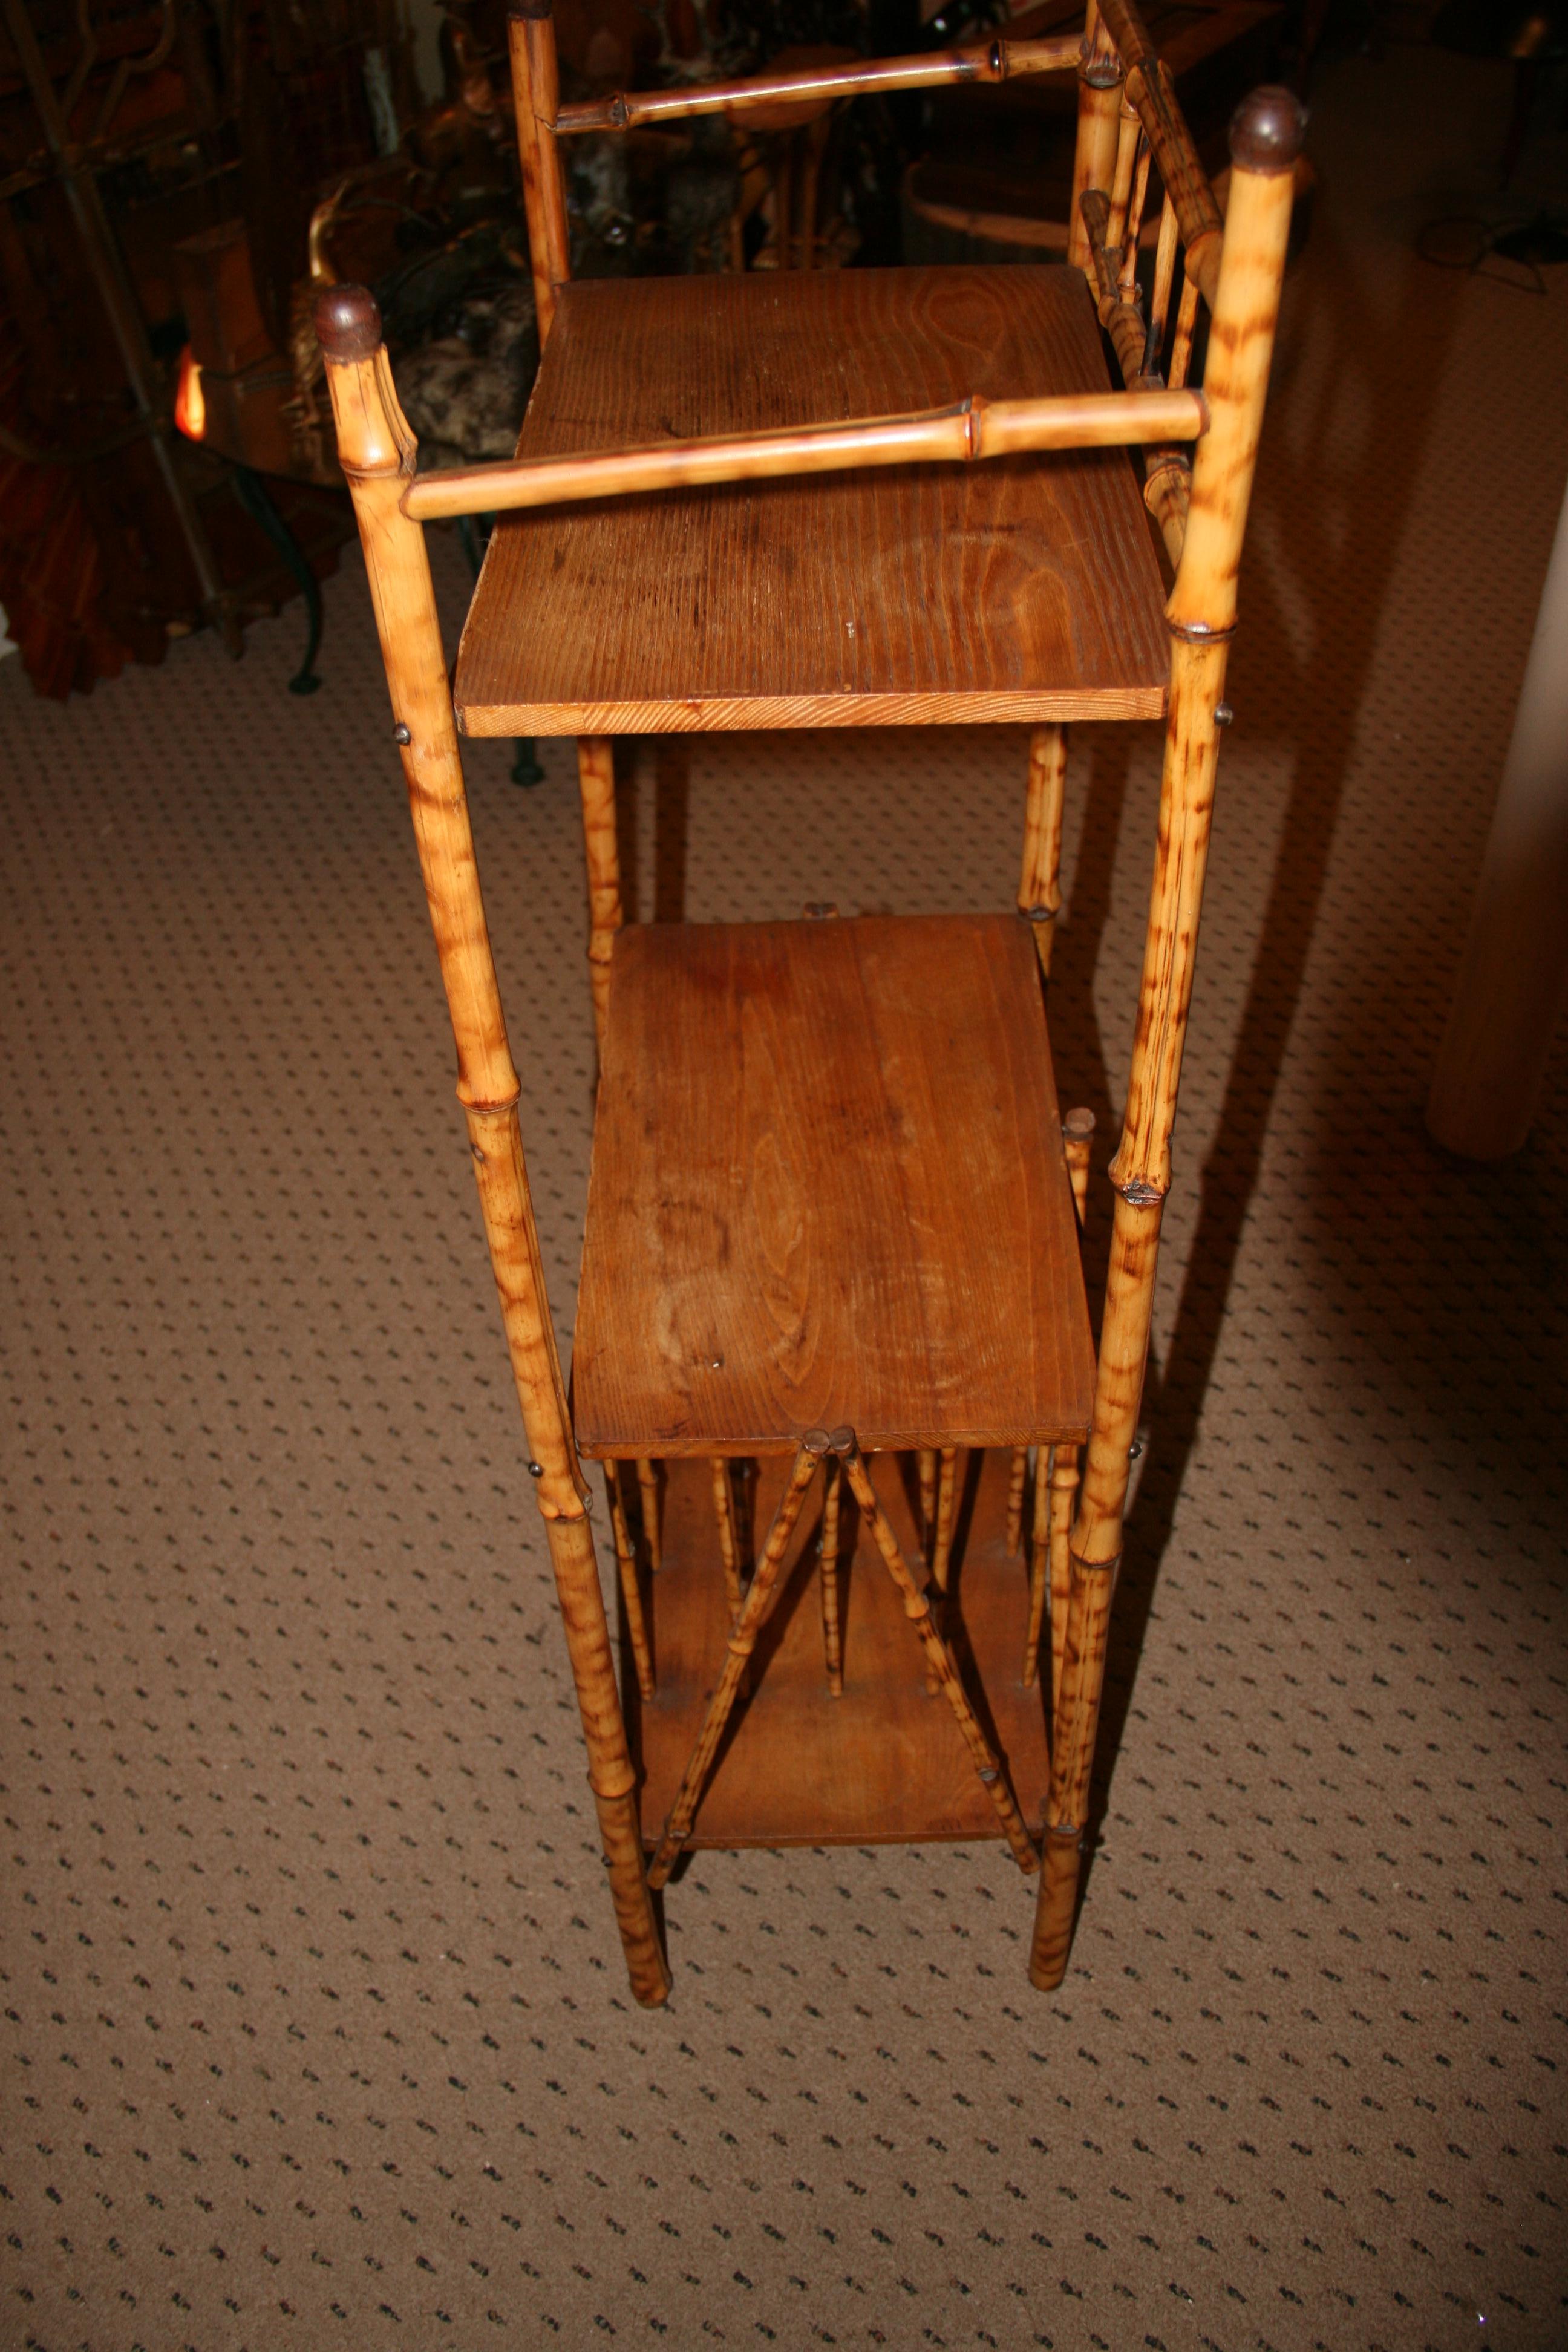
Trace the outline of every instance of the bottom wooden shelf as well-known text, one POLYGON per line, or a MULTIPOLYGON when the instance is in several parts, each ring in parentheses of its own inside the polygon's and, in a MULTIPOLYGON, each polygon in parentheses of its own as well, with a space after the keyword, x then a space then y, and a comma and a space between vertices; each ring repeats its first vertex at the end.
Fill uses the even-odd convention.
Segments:
MULTIPOLYGON (((776 1604, 754 1654, 752 1695, 738 1707, 696 1817, 692 1847, 784 1846, 996 1838, 1001 1828, 946 1699, 927 1693, 923 1655, 891 1580, 845 1494, 840 1585, 844 1650, 844 1695, 830 1696, 825 1668, 816 1557, 821 1487, 807 1498, 776 1604)), ((723 1661, 728 1619, 708 1464, 683 1460, 663 1465, 662 1568, 641 1577, 658 1684, 654 1700, 641 1701, 631 1672, 624 1675, 645 1843, 651 1846, 660 1834, 723 1661)), ((1040 1678, 1032 1689, 1021 1678, 1027 1612, 1027 1565, 1004 1549, 1008 1454, 959 1455, 960 1494, 948 1630, 981 1724, 1003 1758, 1026 1822, 1039 1834, 1047 1787, 1048 1630, 1040 1678)), ((868 1465, 908 1560, 920 1565, 911 1502, 914 1458, 879 1454, 868 1465)), ((754 1545, 764 1541, 787 1464, 763 1461, 755 1495, 754 1545)))

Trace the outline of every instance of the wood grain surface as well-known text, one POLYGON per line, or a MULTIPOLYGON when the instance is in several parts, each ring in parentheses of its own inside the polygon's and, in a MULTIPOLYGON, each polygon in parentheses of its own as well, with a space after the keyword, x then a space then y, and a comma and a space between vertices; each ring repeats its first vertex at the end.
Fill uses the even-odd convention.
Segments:
MULTIPOLYGON (((503 518, 497 527, 463 637, 455 690, 460 727, 472 735, 689 731, 724 728, 1154 717, 1163 713, 1168 657, 1158 565, 1131 462, 1115 450, 1017 457, 984 468, 928 465, 807 480, 744 483, 503 518)), ((977 394, 994 400, 1109 389, 1098 328, 1082 276, 1063 268, 810 271, 566 285, 518 447, 524 458, 573 454, 671 437, 772 429, 928 408, 977 394)))
POLYGON ((849 1423, 866 1449, 1085 1438, 1095 1370, 1032 928, 1014 914, 733 925, 631 927, 616 942, 591 1172, 574 1370, 575 1430, 585 1453, 632 1457, 791 1451, 806 1428, 849 1423))
MULTIPOLYGON (((778 1597, 752 1657, 752 1689, 734 1716, 694 1818, 692 1847, 859 1843, 999 1837, 1001 1824, 949 1705, 928 1692, 923 1654, 892 1580, 845 1492, 839 1588, 843 1647, 843 1696, 830 1696, 816 1592, 822 1490, 819 1481, 795 1532, 778 1597)), ((1030 1832, 1039 1833, 1049 1769, 1043 1693, 1020 1680, 1029 1587, 1024 1564, 1005 1552, 1007 1455, 960 1456, 959 1528, 945 1626, 971 1705, 1004 1765, 1030 1832)), ((672 1465, 668 1493, 666 1565, 647 1585, 657 1677, 655 1698, 639 1702, 628 1677, 629 1728, 641 1779, 638 1798, 645 1845, 657 1843, 724 1663, 730 1622, 705 1473, 700 1463, 672 1465)), ((884 1456, 868 1463, 884 1509, 909 1562, 920 1559, 902 1461, 884 1456)), ((788 1465, 763 1463, 755 1515, 759 1530, 769 1524, 788 1465)))

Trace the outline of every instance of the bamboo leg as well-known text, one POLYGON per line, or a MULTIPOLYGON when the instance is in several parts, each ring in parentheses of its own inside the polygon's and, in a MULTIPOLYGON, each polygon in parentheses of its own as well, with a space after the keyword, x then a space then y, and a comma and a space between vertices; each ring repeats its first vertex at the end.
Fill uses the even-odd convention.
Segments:
POLYGON ((837 1697, 843 1694, 842 1651, 839 1580, 840 1511, 842 1475, 837 1460, 830 1460, 825 1467, 825 1491, 820 1544, 821 1595, 826 1663, 830 1696, 837 1697))
POLYGON ((578 771, 589 898, 590 929, 588 958, 597 1047, 603 1056, 612 958, 616 935, 624 919, 616 828, 613 739, 586 736, 578 740, 578 771))
POLYGON ((1025 841, 1017 902, 1021 913, 1030 921, 1042 974, 1048 980, 1057 923, 1062 903, 1059 884, 1067 755, 1066 727, 1049 722, 1031 730, 1026 806, 1025 841))
POLYGON ((974 1761, 977 1775, 990 1796, 1016 1859, 1026 1873, 1038 1867, 1038 1856, 1005 1775, 971 1707, 949 1649, 933 1623, 929 1595, 919 1591, 885 1517, 862 1457, 855 1447, 851 1432, 834 1432, 835 1451, 845 1439, 844 1466, 868 1528, 902 1597, 906 1612, 924 1648, 930 1667, 946 1695, 974 1761))
POLYGON ((546 1297, 518 1119, 519 1084, 508 1045, 478 877, 441 636, 423 532, 399 509, 403 485, 414 470, 415 443, 396 404, 374 304, 363 289, 334 287, 320 298, 314 317, 331 394, 340 456, 359 525, 426 892, 458 1051, 458 1082, 497 1287, 562 1609, 612 1893, 632 1989, 637 2000, 653 2006, 666 2000, 670 1983, 642 1864, 634 1775, 616 1685, 612 1648, 546 1297))
POLYGON ((663 1885, 689 1832, 706 1778, 731 1712, 759 1632, 772 1602, 782 1562, 805 1493, 829 1445, 825 1433, 812 1430, 801 1444, 763 1554, 739 1616, 731 1625, 723 1670, 647 1873, 647 1885, 656 1890, 663 1885))
POLYGON ((1005 1530, 1006 1549, 1010 1556, 1016 1556, 1020 1550, 1025 1498, 1028 1465, 1028 1446, 1014 1448, 1011 1465, 1005 1530))
POLYGON ((1029 1556, 1030 1584, 1028 1618, 1024 1654, 1022 1678, 1026 1687, 1032 1687, 1037 1679, 1039 1649, 1049 1583, 1049 1466, 1054 1450, 1042 1445, 1037 1449, 1029 1556))
POLYGON ((635 1549, 626 1518, 620 1490, 618 1463, 605 1463, 605 1483, 626 1622, 640 1694, 646 1701, 655 1697, 656 1685, 635 1549))
POLYGON ((1236 617, 1236 584, 1271 356, 1303 114, 1289 91, 1255 91, 1233 118, 1231 191, 1215 296, 1206 384, 1212 424, 1195 451, 1190 512, 1182 557, 1166 610, 1173 644, 1158 840, 1135 1041, 1121 1141, 1110 1171, 1117 1197, 1090 1440, 1068 1552, 1068 1591, 1058 1706, 1054 1718, 1046 1853, 1030 1964, 1031 1979, 1044 1990, 1058 1985, 1067 1967, 1102 1683, 1111 1592, 1120 1559, 1129 1471, 1149 1339, 1161 1219, 1171 1176, 1170 1151, 1207 849, 1226 656, 1236 617))
POLYGON ((658 1464, 652 1460, 638 1459, 637 1466, 645 1537, 651 1570, 657 1573, 662 1565, 660 1496, 658 1464))
POLYGON ((729 1463, 720 1456, 711 1462, 712 1492, 719 1533, 726 1592, 732 1622, 739 1615, 742 1599, 738 1560, 737 1537, 729 1463))

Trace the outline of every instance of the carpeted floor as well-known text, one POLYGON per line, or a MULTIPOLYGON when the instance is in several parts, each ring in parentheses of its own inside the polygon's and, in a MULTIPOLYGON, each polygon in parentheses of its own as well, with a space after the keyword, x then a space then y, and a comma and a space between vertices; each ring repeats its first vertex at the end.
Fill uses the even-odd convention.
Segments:
MULTIPOLYGON (((598 1863, 574 1712, 493 1303, 361 572, 331 583, 326 690, 290 699, 299 614, 254 631, 239 667, 206 637, 62 710, 5 666, 4 1010, 5 2049, 3 2343, 50 2352, 623 2342, 1203 2347, 1557 2347, 1568 2341, 1563 1440, 1564 1057, 1528 1150, 1487 1171, 1436 1154, 1419 1116, 1563 482, 1568 285, 1539 294, 1415 259, 1416 226, 1486 194, 1507 115, 1502 79, 1413 50, 1328 72, 1312 129, 1323 197, 1289 296, 1248 566, 1138 1499, 1119 1612, 1088 1893, 1068 1980, 1045 2000, 1024 1979, 1031 1897, 1003 1847, 700 1855, 668 1902, 675 1997, 662 2015, 629 2004, 598 1863)), ((1011 731, 641 746, 628 810, 644 914, 1007 905, 1016 872, 1024 740, 1011 731)), ((568 1338, 591 1110, 582 871, 569 750, 524 793, 492 744, 471 765, 551 1279, 568 1338)), ((1152 833, 1156 740, 1078 734, 1069 866, 1053 1017, 1064 1095, 1109 1116, 1123 1082, 1152 833)))

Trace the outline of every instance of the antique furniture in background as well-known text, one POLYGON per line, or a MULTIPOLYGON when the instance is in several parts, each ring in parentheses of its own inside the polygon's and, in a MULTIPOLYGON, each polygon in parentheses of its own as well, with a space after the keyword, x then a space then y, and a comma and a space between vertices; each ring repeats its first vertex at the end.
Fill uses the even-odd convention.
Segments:
POLYGON ((1066 1970, 1153 1288, 1246 520, 1279 297, 1302 116, 1289 92, 1260 89, 1237 113, 1226 224, 1131 0, 1091 4, 1082 34, 563 107, 547 0, 522 0, 511 34, 542 364, 515 460, 418 475, 370 296, 340 287, 316 308, 342 462, 357 511, 457 1051, 458 1088, 570 1650, 612 1895, 636 1997, 668 1994, 655 1897, 687 1845, 1000 1836, 1039 1885, 1029 1975, 1048 1989, 1066 1970), (988 83, 1050 70, 1077 76, 1078 130, 1068 265, 573 283, 559 148, 583 129, 866 89, 988 83), (823 906, 789 923, 623 926, 613 791, 616 732, 984 721, 1033 725, 1017 913, 845 919, 823 906), (576 735, 590 890, 590 968, 601 1072, 571 1401, 558 1363, 463 783, 460 735, 576 735), (1061 835, 1065 723, 1164 716, 1165 752, 1148 931, 1098 1354, 1076 1242, 1090 1154, 1085 1119, 1058 1115, 1044 1005, 1061 835), (482 510, 500 515, 449 682, 422 532, 426 520, 482 510), (623 1615, 622 1688, 601 1590, 584 1457, 604 1465, 623 1615), (1160 216, 1151 301, 1134 276, 1142 215, 1160 216), (1205 384, 1187 382, 1200 302, 1212 313, 1205 384), (1175 572, 1165 593, 1140 486, 1175 572), (1102 329, 1127 389, 1109 385, 1102 329))

